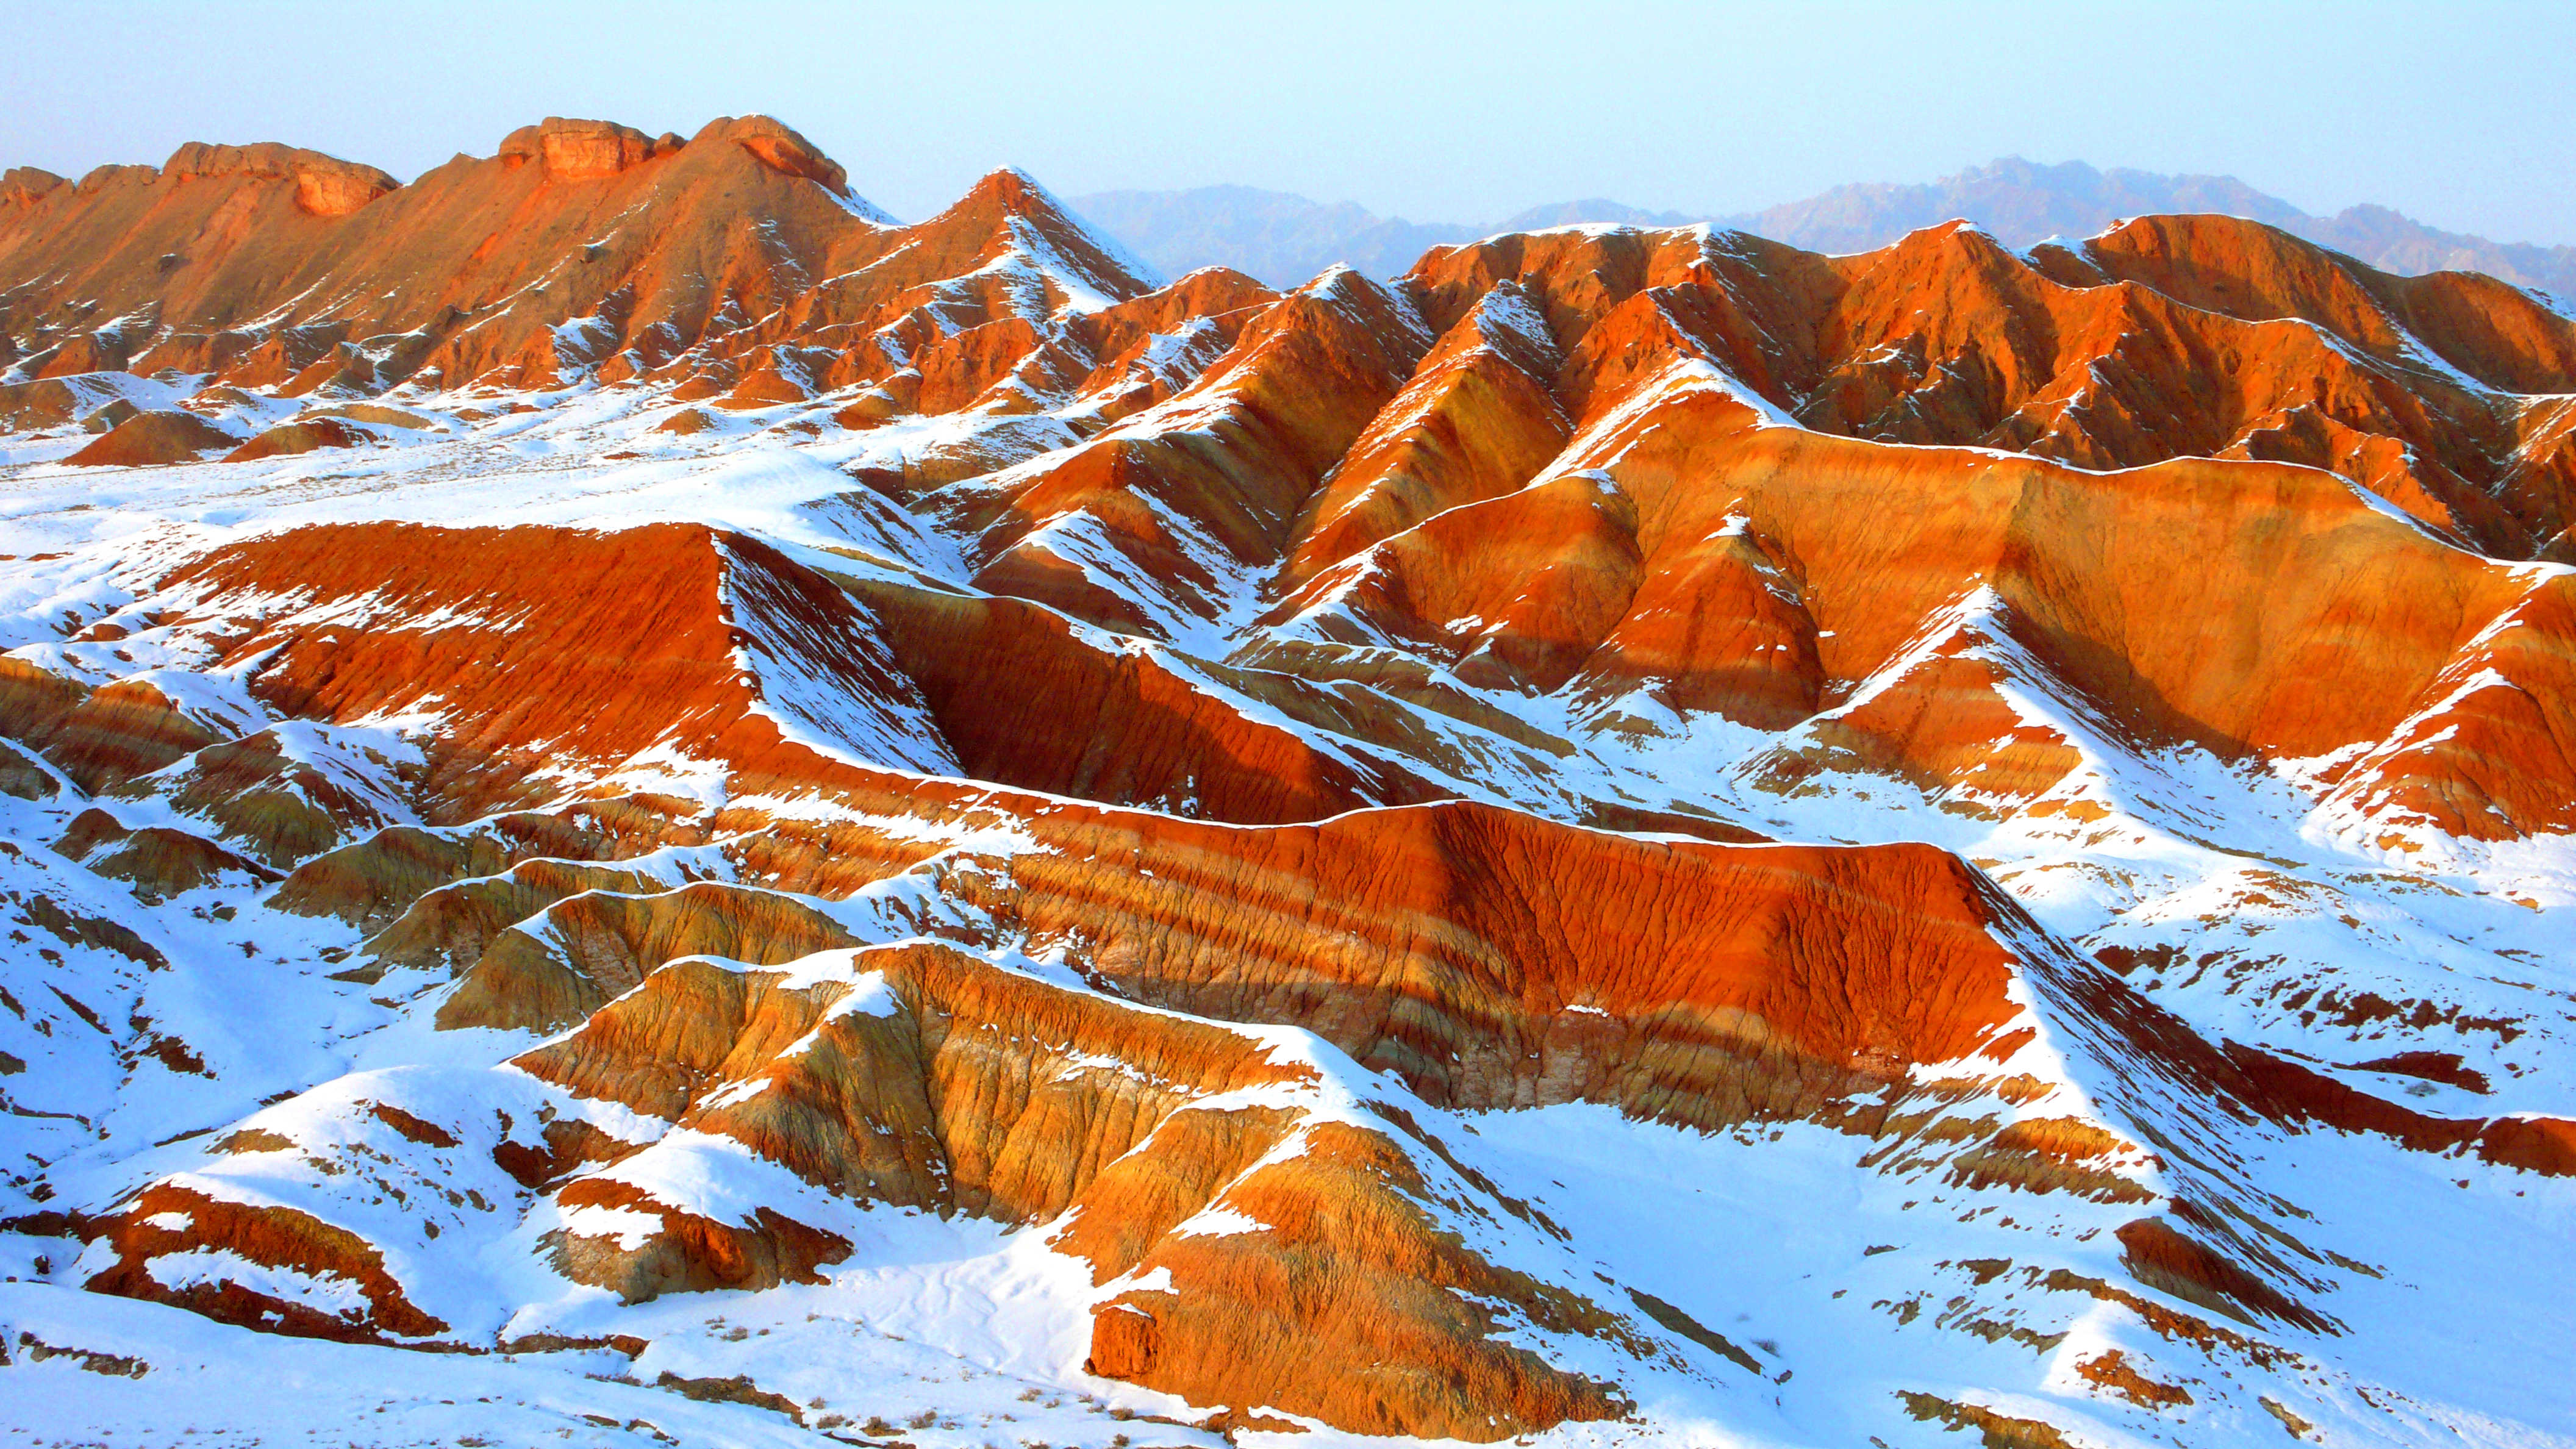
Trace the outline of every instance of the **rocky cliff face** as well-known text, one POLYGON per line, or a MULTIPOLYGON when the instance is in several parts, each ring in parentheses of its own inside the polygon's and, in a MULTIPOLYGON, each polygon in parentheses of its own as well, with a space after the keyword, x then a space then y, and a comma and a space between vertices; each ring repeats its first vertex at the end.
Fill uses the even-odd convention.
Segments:
POLYGON ((167 164, 0 189, 0 474, 11 494, 0 589, 0 1057, 14 1375, 111 1372, 130 1402, 266 1424, 245 1365, 359 1364, 384 1401, 299 1405, 301 1425, 366 1438, 376 1408, 483 1405, 451 1429, 949 1444, 1383 1438, 1483 1442, 2092 1443, 2132 1437, 2528 1442, 2576 1431, 2550 1394, 2456 1346, 2510 1320, 2529 1359, 2576 1343, 2557 1228, 2576 1168, 2563 917, 2576 900, 2575 320, 2488 277, 2386 275, 2252 221, 2165 215, 2028 251, 1954 225, 1832 258, 1737 232, 1582 223, 1433 248, 1391 284, 1336 268, 1286 292, 1219 270, 1155 279, 1013 171, 912 227, 881 217, 793 130, 753 117, 679 137, 552 119, 411 182, 283 146, 186 147, 167 164))

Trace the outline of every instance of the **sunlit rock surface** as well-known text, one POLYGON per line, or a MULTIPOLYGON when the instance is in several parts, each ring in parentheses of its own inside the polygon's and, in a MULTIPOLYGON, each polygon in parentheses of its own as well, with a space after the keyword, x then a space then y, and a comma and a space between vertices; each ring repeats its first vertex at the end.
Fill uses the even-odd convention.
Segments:
POLYGON ((2561 1443, 2576 1423, 2549 1365, 2576 1351, 2575 1046, 2576 326, 2550 299, 2471 274, 2392 277, 2251 221, 2170 215, 2020 252, 1956 224, 1833 258, 1728 231, 1577 225, 1434 249, 1391 284, 1337 268, 1283 293, 1222 270, 1154 278, 1014 171, 905 226, 792 129, 754 116, 679 136, 552 118, 411 181, 285 146, 185 146, 167 164, 0 185, 0 1220, 0 1419, 41 1435, 133 1444, 307 1433, 355 1442, 1309 1444, 1388 1440, 1602 1444, 2561 1443))

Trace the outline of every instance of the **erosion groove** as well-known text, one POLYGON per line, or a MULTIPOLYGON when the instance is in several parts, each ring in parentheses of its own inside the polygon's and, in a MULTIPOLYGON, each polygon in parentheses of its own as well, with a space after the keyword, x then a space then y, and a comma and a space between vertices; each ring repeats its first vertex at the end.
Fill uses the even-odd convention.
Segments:
POLYGON ((2462 1356, 2511 1323, 2533 1363, 2576 1341, 2562 1223, 2576 1168, 2567 912, 2576 906, 2576 324, 2552 298, 2472 274, 2396 275, 2249 219, 2155 214, 2021 249, 1954 222, 1838 256, 1712 226, 1560 225, 1433 247, 1396 275, 1336 266, 1284 291, 1222 268, 1157 278, 1021 172, 996 172, 930 219, 897 223, 789 126, 745 116, 680 135, 553 117, 411 180, 285 145, 184 146, 163 165, 0 181, 0 1146, 3 1390, 108 1379, 185 1424, 210 1363, 272 1363, 293 1384, 435 1380, 443 1407, 578 1416, 565 1438, 1100 1446, 1278 1439, 2061 1446, 2163 1439, 2529 1445, 2576 1433, 2548 1381, 2462 1356))

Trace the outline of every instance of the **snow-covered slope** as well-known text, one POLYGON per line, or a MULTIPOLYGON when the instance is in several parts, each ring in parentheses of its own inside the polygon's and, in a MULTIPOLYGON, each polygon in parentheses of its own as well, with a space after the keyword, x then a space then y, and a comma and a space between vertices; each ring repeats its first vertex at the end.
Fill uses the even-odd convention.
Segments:
POLYGON ((680 140, 555 121, 408 189, 283 148, 1 196, 0 715, 0 1422, 35 1441, 1154 1444, 2545 1443, 2576 1441, 2550 1366, 2575 1349, 2576 577, 2566 557, 2576 322, 2501 283, 2384 277, 2245 222, 2164 217, 2024 254, 1950 227, 1846 259, 1714 231, 1570 226, 1433 251, 1393 286, 1338 268, 1287 294, 1217 271, 1157 284, 1011 171, 917 227, 887 223, 791 131, 755 117, 680 140), (424 301, 425 270, 380 206, 444 218, 478 270, 424 301), (152 250, 210 206, 237 219, 165 270, 152 250))

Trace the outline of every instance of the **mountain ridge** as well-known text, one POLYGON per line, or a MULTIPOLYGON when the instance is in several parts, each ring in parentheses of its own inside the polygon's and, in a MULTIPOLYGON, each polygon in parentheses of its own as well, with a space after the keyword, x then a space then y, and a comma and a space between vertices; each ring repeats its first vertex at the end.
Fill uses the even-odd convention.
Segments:
POLYGON ((929 219, 895 223, 790 127, 744 116, 680 137, 555 117, 406 185, 311 152, 217 147, 0 199, 0 1322, 0 1415, 24 1433, 89 1443, 458 1442, 1133 1446, 1962 1442, 2576 1443, 2576 1416, 2541 1365, 2576 1350, 2576 955, 2576 315, 2474 272, 2400 276, 2251 219, 2166 213, 2022 248, 1949 222, 1844 255, 1633 214, 1431 246, 1393 280, 1332 266, 1284 291, 1225 268, 1150 277, 1025 173, 996 170, 929 219))
POLYGON ((1590 222, 1666 227, 1706 222, 1825 252, 1865 251, 1888 245, 1911 231, 1955 219, 1972 221, 2019 247, 2059 235, 2085 237, 2129 216, 2169 212, 2211 212, 2262 221, 2394 272, 2476 270, 2521 285, 2576 294, 2576 247, 2501 242, 2426 226, 2388 208, 2363 202, 2330 216, 2314 216, 2228 176, 2174 175, 2072 162, 2044 166, 2013 156, 1926 183, 1854 183, 1757 211, 1719 215, 1651 211, 1600 198, 1533 207, 1491 224, 1418 223, 1376 217, 1350 202, 1327 206, 1287 193, 1224 186, 1173 192, 1110 192, 1070 198, 1069 203, 1168 271, 1220 263, 1280 286, 1341 260, 1380 277, 1398 275, 1424 248, 1553 225, 1590 222), (1262 225, 1252 227, 1240 213, 1258 206, 1262 225))

